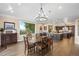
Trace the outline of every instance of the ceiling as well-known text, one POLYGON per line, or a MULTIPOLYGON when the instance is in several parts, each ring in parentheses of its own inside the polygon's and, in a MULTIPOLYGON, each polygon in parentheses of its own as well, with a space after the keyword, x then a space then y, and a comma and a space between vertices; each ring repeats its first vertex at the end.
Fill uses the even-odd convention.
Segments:
MULTIPOLYGON (((74 23, 75 19, 79 18, 79 3, 43 3, 43 9, 45 14, 48 18, 47 22, 50 23, 55 22, 53 21, 57 22, 56 21, 60 22, 66 19, 69 21, 73 21, 74 23)), ((26 18, 27 18, 32 21, 35 22, 35 18, 38 14, 40 9, 40 3, 0 3, 0 15, 10 15, 21 19, 26 18)))

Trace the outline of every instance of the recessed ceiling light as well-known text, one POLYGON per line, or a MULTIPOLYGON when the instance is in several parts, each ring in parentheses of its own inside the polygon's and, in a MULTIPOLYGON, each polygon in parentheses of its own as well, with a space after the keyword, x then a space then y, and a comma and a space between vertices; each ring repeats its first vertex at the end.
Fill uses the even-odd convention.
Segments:
POLYGON ((13 9, 10 5, 8 8, 9 11, 13 9))
POLYGON ((12 7, 13 6, 9 5, 7 10, 11 13, 13 13, 14 12, 12 7))
POLYGON ((11 10, 10 12, 13 13, 15 11, 11 10))
POLYGON ((61 10, 62 8, 62 6, 59 6, 58 9, 61 10))
POLYGON ((23 3, 18 3, 19 6, 23 5, 21 4, 23 3))

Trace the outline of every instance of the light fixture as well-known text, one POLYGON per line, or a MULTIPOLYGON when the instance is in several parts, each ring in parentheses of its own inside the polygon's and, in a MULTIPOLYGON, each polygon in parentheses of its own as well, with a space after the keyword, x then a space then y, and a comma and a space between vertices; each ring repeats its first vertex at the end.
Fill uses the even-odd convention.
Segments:
POLYGON ((12 13, 15 11, 11 10, 9 11, 12 13))
POLYGON ((47 20, 48 20, 45 14, 44 15, 44 11, 42 5, 43 4, 39 4, 41 5, 40 11, 38 15, 39 16, 36 16, 35 20, 39 22, 43 22, 47 20))
POLYGON ((23 5, 21 4, 23 3, 18 3, 19 6, 23 5))
POLYGON ((9 11, 13 9, 10 5, 8 8, 9 11))
POLYGON ((9 10, 12 14, 14 12, 12 6, 9 5, 8 8, 8 12, 9 10))
POLYGON ((62 6, 59 6, 58 9, 61 10, 62 8, 62 6))

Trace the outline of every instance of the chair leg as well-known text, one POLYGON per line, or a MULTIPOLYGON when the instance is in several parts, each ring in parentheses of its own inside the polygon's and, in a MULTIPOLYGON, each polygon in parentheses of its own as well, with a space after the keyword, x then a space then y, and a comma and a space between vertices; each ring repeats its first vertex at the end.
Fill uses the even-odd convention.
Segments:
POLYGON ((34 48, 34 54, 35 52, 35 46, 34 48))
POLYGON ((24 54, 26 57, 26 49, 25 47, 24 54))

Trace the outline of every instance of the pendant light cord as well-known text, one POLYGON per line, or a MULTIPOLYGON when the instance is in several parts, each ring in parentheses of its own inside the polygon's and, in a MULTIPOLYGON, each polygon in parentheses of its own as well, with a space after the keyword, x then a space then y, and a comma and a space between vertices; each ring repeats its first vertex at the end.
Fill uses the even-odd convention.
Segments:
POLYGON ((43 4, 42 3, 40 4, 41 6, 40 12, 42 12, 44 16, 45 16, 43 8, 43 4))

